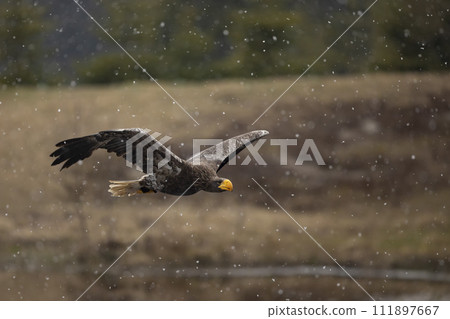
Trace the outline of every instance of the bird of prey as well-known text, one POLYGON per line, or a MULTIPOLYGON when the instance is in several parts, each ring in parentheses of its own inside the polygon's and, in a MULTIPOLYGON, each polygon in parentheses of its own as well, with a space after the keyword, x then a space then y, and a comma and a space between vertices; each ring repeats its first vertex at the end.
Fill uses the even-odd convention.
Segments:
POLYGON ((130 165, 134 165, 139 170, 145 173, 139 180, 119 181, 110 181, 109 192, 115 197, 130 196, 141 193, 153 193, 160 192, 173 195, 190 195, 201 191, 214 192, 233 191, 231 180, 217 176, 217 172, 231 159, 251 143, 270 133, 264 130, 258 130, 250 132, 231 138, 204 150, 186 160, 180 158, 149 133, 148 129, 132 128, 118 130, 102 131, 96 134, 62 141, 56 144, 57 149, 49 156, 56 157, 51 166, 63 163, 62 169, 67 168, 91 155, 96 149, 105 149, 109 152, 113 152, 118 156, 124 157, 130 165))

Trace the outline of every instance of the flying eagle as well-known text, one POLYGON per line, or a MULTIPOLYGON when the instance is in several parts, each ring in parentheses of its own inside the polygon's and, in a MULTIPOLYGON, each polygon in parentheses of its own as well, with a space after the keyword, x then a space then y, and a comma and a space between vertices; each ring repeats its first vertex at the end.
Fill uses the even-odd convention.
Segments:
POLYGON ((125 158, 130 165, 134 165, 139 170, 145 173, 139 180, 121 181, 110 181, 109 191, 114 197, 131 196, 139 193, 160 192, 173 195, 191 195, 201 190, 209 192, 215 192, 232 191, 233 187, 231 180, 217 176, 217 172, 231 159, 248 145, 253 142, 270 133, 264 130, 257 130, 237 136, 210 147, 185 160, 176 155, 153 136, 149 134, 149 130, 137 128, 103 131, 93 135, 65 140, 56 144, 57 149, 49 156, 56 157, 51 166, 63 163, 62 169, 67 168, 91 155, 93 151, 101 148, 125 158))

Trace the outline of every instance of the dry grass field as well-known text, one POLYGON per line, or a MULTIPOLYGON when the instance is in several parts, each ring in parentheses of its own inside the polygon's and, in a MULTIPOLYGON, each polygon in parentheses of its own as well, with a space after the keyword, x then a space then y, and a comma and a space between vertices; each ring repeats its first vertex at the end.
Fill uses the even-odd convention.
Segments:
MULTIPOLYGON (((226 166, 219 174, 233 180, 234 192, 218 194, 201 193, 179 200, 82 298, 92 300, 291 300, 368 299, 350 278, 322 276, 254 276, 234 277, 182 276, 183 269, 286 267, 299 265, 336 266, 333 262, 251 179, 258 181, 342 265, 349 268, 422 270, 431 273, 450 273, 450 167, 450 75, 409 73, 304 78, 252 127, 252 122, 293 82, 293 78, 273 78, 261 80, 231 80, 200 83, 161 83, 201 125, 197 125, 151 82, 128 83, 114 86, 3 88, 0 92, 1 179, 0 208, 0 300, 72 300, 77 298, 126 248, 172 204, 176 197, 157 194, 126 198, 112 198, 107 191, 109 179, 135 178, 139 174, 109 153, 99 151, 79 165, 61 172, 50 165, 55 143, 63 139, 115 128, 142 127, 174 137, 169 143, 174 152, 184 157, 192 155, 192 138, 226 138, 255 129, 267 129, 273 139, 297 138, 299 145, 290 147, 287 165, 279 165, 279 147, 265 143, 260 152, 268 165, 226 166), (325 167, 310 163, 299 166, 294 165, 304 140, 313 138, 326 163, 325 167)), ((376 299, 450 299, 450 286, 447 282, 404 281, 387 278, 356 278, 376 299)), ((249 152, 244 151, 237 162, 241 162, 249 152)))

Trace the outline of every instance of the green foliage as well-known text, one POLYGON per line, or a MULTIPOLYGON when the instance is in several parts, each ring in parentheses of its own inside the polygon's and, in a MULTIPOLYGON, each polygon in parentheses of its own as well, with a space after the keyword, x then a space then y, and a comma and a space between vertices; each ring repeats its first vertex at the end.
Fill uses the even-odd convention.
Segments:
MULTIPOLYGON (((135 1, 116 1, 109 9, 109 31, 112 35, 151 75, 155 77, 174 78, 201 79, 210 76, 206 61, 213 60, 208 56, 213 54, 213 48, 212 44, 214 40, 207 30, 198 19, 199 10, 188 3, 186 4, 175 5, 170 2, 157 4, 153 3, 149 4, 134 0, 135 1)), ((135 63, 121 51, 116 48, 115 53, 100 55, 82 64, 78 68, 81 81, 102 83, 135 79, 145 75, 135 63)), ((101 31, 97 30, 98 36, 104 36, 101 31)))
MULTIPOLYGON (((211 0, 190 0, 179 2, 168 0, 152 1, 130 0, 117 0, 100 4, 89 10, 120 45, 124 48, 155 78, 174 79, 179 78, 197 80, 209 78, 236 77, 262 77, 275 75, 300 74, 320 56, 329 45, 334 44, 308 72, 319 74, 365 72, 381 70, 392 71, 448 70, 450 46, 450 0, 405 0, 379 1, 347 32, 335 43, 337 39, 373 1, 342 1, 324 0, 319 3, 287 0, 235 0, 224 3, 211 0)), ((90 28, 81 24, 72 30, 87 35, 84 48, 93 48, 101 39, 105 44, 100 51, 69 52, 49 58, 43 50, 42 39, 50 33, 44 22, 45 5, 25 0, 14 2, 8 1, 0 5, 0 82, 9 83, 63 82, 75 72, 80 83, 106 83, 140 79, 148 76, 129 57, 96 26, 89 21, 90 28), (64 62, 67 67, 53 71, 50 66, 64 62), (47 69, 41 67, 53 58, 53 63, 47 63, 47 69)))
POLYGON ((118 54, 106 54, 92 58, 92 59, 78 66, 80 81, 84 83, 98 83, 105 84, 111 82, 118 82, 126 80, 142 78, 144 77, 143 72, 124 54, 116 53, 118 54))
POLYGON ((43 22, 44 10, 43 6, 35 5, 30 1, 10 1, 0 4, 0 83, 13 84, 21 83, 24 84, 30 84, 35 83, 41 80, 42 69, 41 60, 43 55, 42 48, 42 32, 45 28, 45 23, 43 22))
MULTIPOLYGON (((117 1, 108 10, 110 27, 108 28, 114 37, 155 77, 195 79, 232 76, 244 77, 297 73, 324 47, 314 43, 314 34, 308 31, 312 23, 306 19, 301 10, 293 10, 289 1, 268 1, 261 5, 254 1, 237 2, 226 5, 218 5, 213 1, 187 1, 176 5, 169 1, 162 1, 156 4, 145 4, 140 1, 117 1)), ((85 74, 90 73, 90 82, 105 82, 109 73, 111 81, 124 80, 123 76, 113 75, 111 70, 100 70, 112 66, 95 59, 82 65, 80 80, 86 79, 85 74)), ((125 78, 133 78, 129 72, 125 78)))
POLYGON ((427 70, 448 70, 450 54, 450 12, 449 8, 450 0, 417 0, 413 1, 405 0, 396 0, 394 1, 382 1, 374 10, 376 25, 374 59, 373 64, 376 69, 389 70, 414 70, 418 71, 427 70))
POLYGON ((234 74, 241 76, 265 76, 273 74, 285 74, 298 72, 299 68, 306 53, 310 53, 307 45, 301 45, 301 43, 310 43, 310 36, 302 32, 302 28, 306 21, 301 13, 278 8, 270 8, 265 10, 259 9, 248 11, 238 10, 234 12, 232 18, 235 22, 229 32, 230 36, 230 40, 234 49, 224 65, 224 68, 230 68, 234 74))

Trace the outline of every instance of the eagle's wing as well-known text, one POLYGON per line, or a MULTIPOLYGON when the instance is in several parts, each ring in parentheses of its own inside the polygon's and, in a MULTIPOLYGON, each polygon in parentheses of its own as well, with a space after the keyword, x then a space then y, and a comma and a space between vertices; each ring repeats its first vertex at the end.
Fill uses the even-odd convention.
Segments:
POLYGON ((69 167, 81 160, 91 156, 92 152, 98 149, 105 149, 109 152, 113 152, 118 156, 122 156, 130 163, 136 165, 137 169, 149 174, 151 169, 158 168, 158 165, 163 159, 168 160, 167 165, 175 164, 179 167, 183 160, 173 153, 154 137, 150 135, 148 130, 137 128, 130 129, 126 129, 106 131, 102 131, 93 135, 65 140, 56 144, 57 149, 49 156, 56 157, 52 165, 57 165, 64 162, 61 170, 69 167))
POLYGON ((206 149, 187 160, 193 162, 194 164, 199 162, 203 164, 207 164, 214 167, 217 172, 231 159, 237 155, 241 151, 254 141, 259 139, 264 136, 269 134, 269 132, 265 130, 256 130, 231 138, 206 149))

